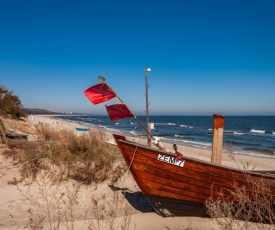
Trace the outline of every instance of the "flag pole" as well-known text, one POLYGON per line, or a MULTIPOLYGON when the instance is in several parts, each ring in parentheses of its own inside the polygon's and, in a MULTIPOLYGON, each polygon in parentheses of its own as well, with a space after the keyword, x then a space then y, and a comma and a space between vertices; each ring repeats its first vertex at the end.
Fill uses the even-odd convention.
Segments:
MULTIPOLYGON (((153 137, 150 132, 140 121, 132 111, 127 107, 127 108, 129 111, 140 125, 146 132, 147 134, 147 138, 150 137, 151 137, 152 143, 157 146, 160 150, 165 151, 167 151, 163 145, 158 137, 153 137)), ((110 86, 108 86, 106 82, 106 79, 102 76, 98 76, 98 81, 106 85, 113 93, 117 99, 121 104, 124 104, 122 100, 121 99, 110 86)), ((112 98, 114 98, 113 96, 112 98)))
MULTIPOLYGON (((132 111, 128 108, 130 112, 134 117, 136 120, 140 125, 153 140, 154 138, 148 130, 140 121, 132 111)), ((116 96, 116 98, 121 104, 125 104, 124 103, 121 99, 112 88, 108 85, 109 88, 114 92, 115 92, 116 96)), ((108 84, 106 82, 106 79, 102 76, 98 76, 98 80, 102 83, 108 84)))

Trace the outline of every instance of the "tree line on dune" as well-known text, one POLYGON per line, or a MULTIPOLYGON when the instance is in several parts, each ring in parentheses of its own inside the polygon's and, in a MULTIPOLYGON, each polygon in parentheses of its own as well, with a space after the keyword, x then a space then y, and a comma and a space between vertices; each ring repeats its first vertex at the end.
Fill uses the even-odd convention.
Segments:
POLYGON ((27 115, 26 111, 24 109, 18 96, 16 95, 14 95, 13 91, 10 90, 3 85, 0 85, 0 115, 6 117, 15 118, 13 119, 18 119, 22 117, 26 117, 27 115))

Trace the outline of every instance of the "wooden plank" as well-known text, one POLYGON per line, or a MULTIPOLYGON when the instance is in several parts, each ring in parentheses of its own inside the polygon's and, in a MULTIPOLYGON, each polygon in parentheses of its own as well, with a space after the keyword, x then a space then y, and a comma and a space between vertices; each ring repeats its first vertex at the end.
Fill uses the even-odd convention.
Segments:
MULTIPOLYGON (((204 202, 211 197, 215 199, 218 198, 221 192, 230 199, 232 195, 229 191, 235 191, 236 187, 241 186, 245 186, 249 195, 251 192, 251 183, 259 182, 270 186, 271 193, 275 195, 275 176, 271 174, 263 174, 247 171, 240 170, 194 159, 185 157, 185 161, 183 167, 176 166, 167 162, 158 159, 158 154, 164 154, 170 157, 175 155, 143 146, 136 143, 127 141, 121 138, 117 143, 130 170, 133 176, 141 190, 150 201, 157 212, 164 216, 171 215, 180 215, 185 213, 186 207, 183 205, 189 203, 194 211, 199 212, 195 204, 201 204, 201 209, 203 209, 204 202), (170 203, 174 200, 176 203, 170 203)), ((222 126, 219 122, 217 126, 222 126)))
MULTIPOLYGON (((189 183, 190 187, 195 186, 199 189, 208 189, 207 195, 212 188, 212 192, 224 190, 225 194, 227 189, 230 190, 234 190, 234 183, 238 184, 242 186, 246 186, 249 191, 250 188, 247 179, 244 173, 237 170, 231 170, 230 168, 218 167, 212 164, 205 164, 197 163, 194 161, 185 160, 185 164, 183 168, 168 164, 157 160, 157 153, 147 151, 141 147, 122 145, 121 149, 125 152, 124 157, 128 165, 132 163, 131 167, 135 167, 134 171, 130 169, 141 189, 146 190, 148 186, 143 182, 149 178, 142 176, 144 172, 160 176, 153 180, 162 180, 162 178, 168 181, 172 181, 176 182, 172 186, 176 186, 177 182, 189 183)), ((274 182, 274 176, 270 179, 264 178, 260 174, 253 177, 256 180, 260 179, 267 182, 274 182)), ((275 187, 271 188, 275 193, 275 187)))
POLYGON ((212 153, 211 158, 211 162, 217 164, 221 164, 222 158, 222 154, 223 136, 224 120, 224 116, 220 115, 214 114, 214 123, 213 134, 212 153))
POLYGON ((27 136, 29 135, 25 134, 11 133, 7 133, 6 136, 7 138, 12 139, 27 139, 27 136))
POLYGON ((1 136, 0 134, 1 138, 1 143, 5 144, 6 142, 7 144, 6 131, 5 127, 1 119, 0 120, 0 132, 1 136))

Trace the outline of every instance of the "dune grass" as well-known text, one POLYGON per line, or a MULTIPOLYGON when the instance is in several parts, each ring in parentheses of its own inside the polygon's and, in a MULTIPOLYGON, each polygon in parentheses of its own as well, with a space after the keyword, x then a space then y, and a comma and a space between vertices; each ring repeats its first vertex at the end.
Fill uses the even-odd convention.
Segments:
POLYGON ((58 171, 56 172, 59 176, 59 180, 73 179, 79 182, 86 184, 99 183, 103 181, 108 180, 114 183, 126 170, 126 166, 123 164, 115 164, 115 162, 121 159, 120 154, 117 154, 117 148, 105 142, 105 133, 99 130, 91 130, 88 134, 78 135, 71 131, 65 130, 53 130, 44 125, 37 125, 36 128, 37 141, 14 140, 9 142, 9 149, 6 149, 3 153, 6 157, 10 157, 14 162, 14 164, 18 164, 21 177, 20 181, 29 178, 35 180, 37 173, 44 169, 51 170, 52 166, 58 166, 58 171))
MULTIPOLYGON (((270 185, 266 184, 263 179, 258 181, 252 178, 250 174, 246 173, 246 169, 250 167, 248 163, 238 167, 243 170, 243 174, 247 186, 238 184, 234 182, 232 190, 225 189, 220 191, 219 196, 216 200, 211 196, 206 202, 207 213, 219 226, 221 230, 237 230, 244 229, 242 230, 255 229, 261 230, 270 229, 274 229, 275 223, 275 197, 271 191, 270 185)), ((229 156, 237 163, 234 157, 234 153, 229 156)))

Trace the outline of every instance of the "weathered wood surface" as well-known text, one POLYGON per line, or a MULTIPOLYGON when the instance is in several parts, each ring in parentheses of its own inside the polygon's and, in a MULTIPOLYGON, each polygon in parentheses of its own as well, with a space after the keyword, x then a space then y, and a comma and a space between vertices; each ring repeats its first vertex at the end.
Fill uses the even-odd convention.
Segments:
POLYGON ((25 139, 26 140, 28 136, 27 134, 12 133, 7 133, 6 136, 7 138, 12 139, 25 139))
POLYGON ((214 119, 213 136, 212 149, 211 162, 215 164, 221 164, 222 160, 222 155, 223 139, 224 121, 224 116, 216 114, 214 114, 214 119))
POLYGON ((0 118, 0 138, 2 143, 7 143, 8 141, 8 139, 24 139, 26 140, 28 136, 27 134, 23 134, 17 133, 8 132, 4 125, 4 124, 0 118))
POLYGON ((261 181, 266 184, 270 185, 272 193, 275 194, 275 176, 271 174, 264 174, 247 171, 247 172, 206 162, 185 157, 184 167, 175 166, 158 160, 158 155, 163 154, 169 156, 175 156, 175 154, 165 152, 139 145, 136 143, 127 141, 123 136, 114 135, 114 136, 126 162, 133 176, 141 190, 145 195, 158 213, 164 216, 178 215, 203 215, 203 209, 205 201, 212 196, 215 200, 222 191, 226 195, 230 196, 230 191, 234 191, 235 186, 245 186, 249 192, 250 187, 248 183, 248 177, 254 181, 261 181), (188 203, 188 209, 184 206, 188 203))
POLYGON ((0 120, 0 137, 1 143, 7 143, 6 134, 6 130, 4 125, 1 119, 0 120))

